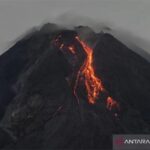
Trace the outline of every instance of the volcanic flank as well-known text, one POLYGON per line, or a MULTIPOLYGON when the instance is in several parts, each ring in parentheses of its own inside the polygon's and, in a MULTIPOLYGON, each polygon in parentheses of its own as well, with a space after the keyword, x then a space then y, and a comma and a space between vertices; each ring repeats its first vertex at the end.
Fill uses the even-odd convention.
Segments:
MULTIPOLYGON (((74 95, 75 95, 79 105, 80 101, 80 97, 79 99, 77 92, 76 94, 76 90, 80 85, 79 80, 83 78, 85 86, 87 93, 86 91, 88 102, 92 104, 95 104, 97 99, 101 92, 106 92, 102 84, 102 81, 97 77, 96 77, 93 64, 93 49, 91 48, 83 41, 77 36, 76 35, 74 40, 75 40, 81 44, 82 48, 85 53, 86 57, 84 62, 83 63, 80 67, 79 71, 78 71, 76 76, 75 83, 73 91, 74 91, 74 95)), ((109 95, 106 99, 107 107, 110 111, 112 108, 113 107, 118 107, 119 109, 119 103, 118 105, 116 101, 114 101, 109 95)), ((63 44, 61 39, 62 37, 62 35, 59 35, 54 41, 57 47, 58 45, 60 50, 62 50, 65 46, 64 42, 63 44)), ((76 55, 76 48, 73 44, 75 43, 71 43, 70 46, 66 47, 68 48, 63 51, 65 51, 68 49, 68 51, 74 55, 76 55)))
POLYGON ((112 149, 112 134, 141 134, 150 133, 150 120, 149 116, 150 104, 150 64, 143 58, 132 51, 111 35, 103 32, 97 34, 87 27, 77 27, 73 30, 62 29, 53 24, 46 24, 45 26, 17 42, 16 44, 0 57, 0 115, 1 119, 0 124, 0 145, 1 149, 75 149, 112 149), (84 36, 85 30, 88 34, 84 36))

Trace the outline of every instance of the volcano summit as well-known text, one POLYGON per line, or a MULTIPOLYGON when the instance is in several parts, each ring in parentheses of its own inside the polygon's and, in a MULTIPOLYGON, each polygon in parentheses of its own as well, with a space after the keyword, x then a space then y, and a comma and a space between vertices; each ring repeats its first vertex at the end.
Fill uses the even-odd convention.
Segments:
POLYGON ((52 24, 46 24, 41 29, 36 31, 20 40, 0 57, 0 148, 4 150, 13 149, 69 149, 98 149, 107 150, 112 149, 112 134, 150 134, 150 119, 149 115, 150 105, 150 63, 146 60, 134 52, 110 34, 101 32, 96 33, 87 27, 81 26, 77 27, 72 30, 64 29, 52 24))

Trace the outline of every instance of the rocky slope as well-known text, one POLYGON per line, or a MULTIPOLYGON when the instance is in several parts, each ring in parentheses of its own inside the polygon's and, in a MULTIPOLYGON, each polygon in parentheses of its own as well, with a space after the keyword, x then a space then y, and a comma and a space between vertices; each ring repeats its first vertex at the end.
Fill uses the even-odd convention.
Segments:
POLYGON ((111 35, 103 33, 97 34, 86 27, 78 27, 73 31, 59 28, 52 24, 46 24, 43 28, 24 38, 17 43, 10 49, 0 57, 0 115, 1 119, 0 124, 0 145, 1 149, 53 149, 112 149, 112 135, 117 134, 150 133, 150 119, 148 115, 150 108, 150 64, 145 60, 120 42, 111 35), (74 75, 84 61, 85 57, 82 46, 73 40, 75 35, 79 35, 92 46, 94 45, 94 50, 93 54, 94 58, 94 66, 97 76, 101 78, 105 87, 111 95, 120 105, 120 110, 108 110, 104 100, 105 95, 99 98, 93 106, 87 102, 86 92, 82 86, 77 90, 81 96, 79 104, 73 92, 72 82, 74 79, 74 75), (61 51, 58 47, 53 44, 53 40, 61 33, 63 41, 66 45, 71 42, 77 47, 78 57, 76 58, 65 51, 61 51))

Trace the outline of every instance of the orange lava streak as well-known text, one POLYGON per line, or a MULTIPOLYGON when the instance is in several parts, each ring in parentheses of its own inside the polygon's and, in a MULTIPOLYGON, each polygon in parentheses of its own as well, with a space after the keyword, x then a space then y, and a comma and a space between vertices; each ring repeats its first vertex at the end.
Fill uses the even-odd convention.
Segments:
POLYGON ((75 50, 73 46, 69 46, 68 48, 72 54, 75 54, 75 50))
MULTIPOLYGON (((91 48, 85 43, 81 40, 80 40, 78 36, 75 37, 82 46, 84 50, 85 51, 87 56, 85 61, 81 68, 80 69, 78 73, 76 82, 74 90, 76 90, 76 88, 79 78, 80 74, 82 76, 84 76, 85 84, 88 96, 88 99, 89 103, 94 104, 99 95, 102 90, 103 92, 103 87, 102 83, 99 78, 96 77, 93 66, 93 49, 91 48)), ((75 94, 75 91, 74 92, 75 94)))

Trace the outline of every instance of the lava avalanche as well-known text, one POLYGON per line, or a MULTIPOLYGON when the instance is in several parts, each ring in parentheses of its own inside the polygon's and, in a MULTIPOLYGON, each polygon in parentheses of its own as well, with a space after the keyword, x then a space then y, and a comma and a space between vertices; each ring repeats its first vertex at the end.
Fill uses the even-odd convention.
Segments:
MULTIPOLYGON (((96 76, 93 64, 93 49, 87 45, 84 41, 79 38, 79 36, 75 36, 75 41, 79 43, 84 51, 86 55, 86 57, 83 63, 77 73, 73 90, 74 94, 78 101, 79 104, 80 100, 80 97, 78 96, 77 89, 80 85, 80 79, 84 79, 84 85, 86 89, 87 97, 89 103, 91 104, 95 104, 97 99, 99 98, 101 93, 108 93, 108 92, 104 87, 102 83, 102 80, 96 76)), ((66 45, 60 40, 62 37, 60 34, 57 39, 56 37, 55 41, 54 39, 56 45, 58 46, 60 50, 62 50, 67 47, 67 49, 72 55, 76 55, 76 48, 74 44, 72 43, 68 45, 66 45)), ((109 95, 107 95, 107 97, 105 101, 106 102, 106 106, 108 110, 117 109, 119 109, 119 104, 109 95)))
POLYGON ((86 43, 81 40, 80 39, 77 35, 76 37, 75 37, 80 44, 81 44, 86 54, 86 59, 80 69, 77 76, 76 83, 74 90, 74 94, 75 93, 77 85, 79 81, 79 76, 84 76, 85 84, 88 96, 88 99, 89 103, 94 104, 100 93, 100 92, 104 90, 101 80, 97 77, 96 76, 94 71, 93 62, 93 49, 90 48, 86 43))

